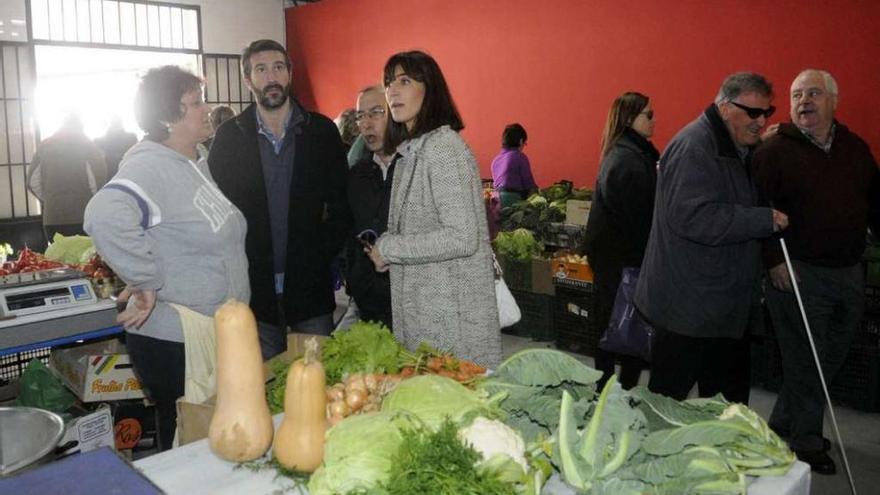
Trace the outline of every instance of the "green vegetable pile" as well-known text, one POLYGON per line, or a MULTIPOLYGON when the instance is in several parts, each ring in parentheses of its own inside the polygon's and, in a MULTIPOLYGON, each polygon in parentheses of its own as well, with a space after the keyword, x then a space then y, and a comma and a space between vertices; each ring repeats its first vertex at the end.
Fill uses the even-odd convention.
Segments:
POLYGON ((335 332, 324 342, 322 350, 322 360, 327 376, 328 385, 340 382, 346 374, 355 372, 395 374, 399 372, 399 357, 402 347, 387 328, 380 323, 359 321, 346 330, 339 330, 335 332))
MULTIPOLYGON (((529 452, 541 451, 561 475, 563 480, 578 491, 597 495, 724 494, 745 493, 747 476, 783 475, 795 460, 794 454, 754 411, 740 404, 730 404, 720 397, 679 401, 655 394, 640 386, 626 393, 612 377, 597 397, 595 383, 601 374, 563 353, 547 349, 528 349, 511 356, 479 387, 489 393, 507 392, 507 397, 499 405, 507 414, 506 423, 518 431, 530 443, 529 452)), ((532 464, 539 466, 543 458, 533 455, 532 464)))
POLYGON ((496 253, 500 256, 519 261, 530 261, 532 257, 540 255, 543 250, 543 245, 536 241, 531 231, 523 228, 521 228, 508 232, 499 232, 493 242, 496 253))
POLYGON ((56 232, 51 243, 47 248, 44 255, 47 259, 71 265, 88 263, 91 258, 97 253, 92 240, 90 237, 81 235, 65 236, 56 232))
POLYGON ((514 495, 516 491, 513 484, 504 482, 490 471, 480 470, 476 467, 481 458, 480 454, 470 447, 465 446, 458 438, 458 426, 448 419, 441 423, 436 431, 424 427, 406 428, 401 431, 403 439, 397 452, 392 459, 391 468, 387 482, 382 487, 387 495, 447 494, 514 495))
POLYGON ((562 180, 523 200, 501 210, 501 231, 511 231, 522 228, 533 231, 539 240, 545 240, 550 238, 551 233, 547 230, 550 223, 564 222, 566 214, 566 203, 569 199, 588 200, 592 199, 592 191, 588 189, 574 189, 572 182, 567 180, 562 180))

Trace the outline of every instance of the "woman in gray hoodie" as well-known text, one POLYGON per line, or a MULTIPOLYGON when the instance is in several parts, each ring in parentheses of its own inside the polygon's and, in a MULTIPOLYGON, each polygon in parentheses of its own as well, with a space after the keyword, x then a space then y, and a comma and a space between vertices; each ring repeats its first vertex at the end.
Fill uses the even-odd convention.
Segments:
POLYGON ((136 373, 159 412, 160 450, 170 448, 176 421, 175 400, 184 394, 185 354, 183 325, 176 305, 210 318, 225 299, 234 298, 249 303, 250 293, 244 244, 247 223, 239 210, 223 196, 212 179, 204 157, 200 156, 197 145, 211 135, 210 108, 202 99, 201 79, 178 67, 166 66, 152 69, 144 75, 136 95, 136 118, 147 136, 125 154, 116 176, 96 194, 86 207, 85 229, 93 239, 98 252, 127 285, 119 299, 129 303, 117 320, 127 329, 126 342, 136 373))

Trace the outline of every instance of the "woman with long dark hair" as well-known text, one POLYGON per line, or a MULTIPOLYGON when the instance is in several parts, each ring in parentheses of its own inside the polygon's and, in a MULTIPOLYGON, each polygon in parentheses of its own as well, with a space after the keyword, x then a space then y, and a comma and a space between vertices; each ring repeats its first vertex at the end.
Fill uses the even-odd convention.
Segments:
POLYGON ((464 127, 440 68, 432 57, 418 50, 393 54, 384 67, 384 82, 390 113, 387 136, 387 153, 399 155, 395 166, 387 231, 368 252, 378 271, 390 269, 393 322, 395 335, 410 350, 424 342, 491 368, 501 362, 501 341, 494 287, 492 255, 477 163, 472 153, 458 133, 464 127))
MULTIPOLYGON (((641 267, 651 227, 657 174, 655 166, 660 155, 649 139, 654 131, 654 112, 647 96, 634 92, 626 92, 616 98, 608 114, 602 138, 600 171, 596 184, 583 249, 594 273, 595 323, 602 332, 608 325, 624 267, 641 267)), ((621 363, 620 383, 624 388, 629 389, 637 384, 641 370, 647 363, 634 356, 617 355, 598 349, 595 358, 596 368, 603 371, 602 385, 615 372, 615 360, 621 363)))

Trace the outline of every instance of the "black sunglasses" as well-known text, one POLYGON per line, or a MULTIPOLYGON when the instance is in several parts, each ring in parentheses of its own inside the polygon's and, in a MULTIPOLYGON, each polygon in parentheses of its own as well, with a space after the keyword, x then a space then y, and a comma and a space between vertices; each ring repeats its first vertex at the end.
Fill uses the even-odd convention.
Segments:
POLYGON ((776 109, 775 106, 771 105, 766 109, 759 108, 755 108, 743 105, 734 101, 729 101, 729 103, 746 112, 749 118, 753 119, 757 119, 763 116, 766 118, 770 118, 774 113, 776 109))

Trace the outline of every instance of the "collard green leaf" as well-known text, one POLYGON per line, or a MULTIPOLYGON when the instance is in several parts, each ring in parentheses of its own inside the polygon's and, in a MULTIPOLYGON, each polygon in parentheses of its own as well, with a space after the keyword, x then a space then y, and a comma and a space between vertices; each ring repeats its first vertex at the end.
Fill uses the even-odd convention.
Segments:
POLYGON ((513 355, 503 362, 493 374, 492 378, 499 381, 532 386, 558 386, 565 382, 573 382, 581 384, 591 384, 596 382, 601 378, 602 373, 587 366, 576 359, 564 353, 550 349, 536 349, 523 350, 513 355))
POLYGON ((641 401, 643 405, 651 409, 653 413, 671 426, 679 426, 716 419, 724 409, 717 410, 716 403, 695 403, 681 402, 665 396, 651 392, 645 387, 640 386, 632 389, 630 393, 641 401))
POLYGON ((642 443, 642 448, 648 453, 654 455, 669 455, 683 451, 686 447, 694 445, 709 446, 715 446, 734 442, 744 435, 744 429, 730 421, 712 420, 650 433, 642 443))

